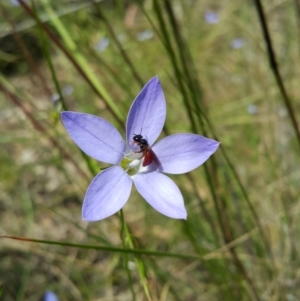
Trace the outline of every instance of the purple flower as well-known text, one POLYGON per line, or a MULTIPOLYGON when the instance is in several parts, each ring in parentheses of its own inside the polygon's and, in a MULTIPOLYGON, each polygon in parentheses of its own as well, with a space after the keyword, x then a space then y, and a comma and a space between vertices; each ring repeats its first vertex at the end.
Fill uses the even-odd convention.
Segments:
POLYGON ((161 172, 173 174, 180 174, 188 172, 196 168, 207 160, 218 148, 219 142, 194 134, 175 134, 162 139, 158 143, 154 143, 162 131, 166 116, 166 103, 159 79, 155 76, 144 87, 134 101, 128 113, 126 128, 126 144, 116 128, 104 119, 88 114, 72 112, 62 112, 62 121, 67 131, 78 147, 94 159, 113 165, 98 174, 93 180, 89 186, 85 196, 82 212, 83 219, 89 221, 101 220, 115 213, 123 207, 129 198, 133 182, 137 190, 147 202, 159 212, 169 217, 179 219, 186 219, 187 214, 180 190, 172 180, 161 172), (142 140, 133 140, 134 135, 142 135, 142 140), (145 164, 146 158, 148 162, 148 156, 153 159, 151 164, 145 164))
POLYGON ((207 11, 205 14, 205 19, 206 23, 211 24, 215 24, 219 22, 219 15, 216 13, 212 11, 207 11))
MULTIPOLYGON (((11 5, 16 6, 20 6, 20 4, 19 0, 10 0, 11 4, 11 5)), ((28 4, 28 0, 24 0, 22 1, 28 4)))
POLYGON ((20 4, 18 0, 10 0, 11 4, 11 5, 16 6, 20 6, 20 4))
POLYGON ((244 45, 244 40, 241 38, 236 38, 238 39, 234 39, 231 43, 231 47, 234 49, 238 49, 243 47, 244 45))
POLYGON ((106 37, 101 38, 96 44, 95 47, 96 51, 101 52, 102 52, 108 47, 110 42, 108 38, 106 37))
POLYGON ((247 110, 249 114, 254 115, 258 113, 258 109, 256 105, 252 104, 250 104, 249 106, 248 104, 247 110))
POLYGON ((154 37, 154 34, 152 30, 148 29, 137 33, 137 40, 139 41, 143 41, 151 39, 154 37))
POLYGON ((46 291, 43 297, 43 301, 59 301, 55 293, 51 291, 46 291))

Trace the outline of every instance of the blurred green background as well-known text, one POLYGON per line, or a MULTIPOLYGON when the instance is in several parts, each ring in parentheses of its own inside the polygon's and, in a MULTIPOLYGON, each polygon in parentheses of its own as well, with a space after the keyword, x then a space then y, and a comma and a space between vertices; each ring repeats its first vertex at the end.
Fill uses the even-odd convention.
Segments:
POLYGON ((299 215, 300 211, 299 170, 299 120, 300 22, 299 0, 285 1, 191 0, 98 1, 78 0, 0 0, 0 236, 0 293, 5 301, 40 300, 47 289, 55 292, 60 301, 71 300, 184 300, 279 300, 300 301, 299 215), (94 174, 107 165, 83 157, 62 126, 58 112, 66 109, 101 116, 115 125, 123 135, 128 110, 135 97, 146 82, 156 74, 160 78, 167 102, 167 120, 163 135, 181 132, 192 132, 221 141, 221 147, 207 163, 191 173, 172 177, 182 191, 188 213, 187 221, 173 220, 161 215, 148 205, 135 190, 123 210, 129 236, 124 236, 119 216, 115 215, 100 222, 90 223, 81 221, 81 207, 85 192, 94 174), (47 241, 42 244, 5 238, 6 235, 47 241), (271 45, 262 30, 264 23, 268 29, 271 45), (72 247, 67 243, 81 244, 87 247, 72 247), (143 251, 139 254, 131 253, 128 248, 143 251), (259 18, 259 5, 263 6, 263 15, 259 18), (123 252, 117 252, 114 247, 122 248, 123 252), (153 251, 148 256, 144 250, 153 251), (105 245, 109 250, 100 250, 105 245))

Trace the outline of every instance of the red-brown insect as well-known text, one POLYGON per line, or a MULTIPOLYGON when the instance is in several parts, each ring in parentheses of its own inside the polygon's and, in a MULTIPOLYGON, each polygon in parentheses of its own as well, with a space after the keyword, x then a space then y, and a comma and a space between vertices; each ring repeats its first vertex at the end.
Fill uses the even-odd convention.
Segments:
POLYGON ((144 159, 142 165, 143 167, 150 165, 154 160, 157 164, 159 162, 155 154, 149 145, 147 140, 140 134, 134 134, 133 139, 134 143, 138 145, 140 147, 140 151, 137 151, 137 153, 142 153, 142 157, 140 159, 143 157, 144 157, 144 159))

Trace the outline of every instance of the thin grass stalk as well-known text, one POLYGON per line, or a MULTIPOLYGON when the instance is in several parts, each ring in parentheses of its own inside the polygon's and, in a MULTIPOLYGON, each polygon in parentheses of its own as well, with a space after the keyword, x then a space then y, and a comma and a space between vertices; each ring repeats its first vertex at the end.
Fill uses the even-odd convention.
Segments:
MULTIPOLYGON (((34 3, 33 1, 33 16, 36 16, 37 23, 40 29, 40 33, 43 47, 43 49, 49 68, 51 72, 52 78, 55 84, 57 90, 60 96, 60 101, 64 110, 68 110, 68 109, 65 102, 64 103, 64 98, 58 81, 56 75, 54 67, 51 60, 50 53, 48 49, 48 46, 43 33, 45 31, 47 32, 43 26, 42 27, 43 23, 42 23, 37 19, 38 14, 34 3)), ((84 152, 80 150, 81 154, 87 165, 89 169, 92 173, 94 176, 98 173, 92 161, 84 152)))
POLYGON ((172 6, 171 2, 168 0, 164 0, 166 11, 169 18, 170 27, 173 31, 173 35, 175 39, 180 60, 183 70, 182 74, 185 76, 185 80, 191 94, 191 100, 194 105, 195 109, 202 113, 199 115, 200 127, 205 135, 207 136, 207 131, 204 123, 202 117, 204 114, 204 110, 200 108, 199 102, 203 102, 202 92, 198 82, 197 73, 193 66, 193 62, 186 43, 183 37, 182 37, 180 29, 175 17, 172 6))
POLYGON ((22 111, 29 120, 33 126, 35 130, 46 135, 50 143, 53 147, 57 148, 65 160, 70 161, 80 175, 87 180, 89 179, 88 175, 80 168, 78 164, 69 153, 66 152, 53 137, 48 134, 46 128, 37 120, 33 117, 32 110, 27 106, 22 105, 22 102, 19 97, 8 89, 0 82, 0 90, 9 97, 6 98, 10 99, 12 103, 22 111))
MULTIPOLYGON (((202 111, 199 115, 200 128, 203 130, 204 135, 207 135, 207 131, 204 123, 202 117, 203 111, 200 107, 198 103, 202 99, 202 95, 197 78, 196 70, 192 66, 192 60, 188 50, 188 48, 183 38, 174 14, 173 10, 172 5, 169 0, 164 0, 166 11, 169 18, 170 26, 172 28, 180 59, 182 68, 183 68, 183 73, 185 76, 189 90, 191 93, 191 98, 193 101, 196 110, 202 111)), ((217 239, 215 228, 208 213, 203 205, 201 201, 199 203, 207 220, 211 226, 211 228, 214 233, 217 239)), ((212 157, 211 160, 215 160, 212 157)))
MULTIPOLYGON (((122 253, 135 254, 139 256, 143 255, 148 256, 160 257, 175 258, 185 260, 202 260, 200 259, 206 260, 206 257, 204 255, 202 258, 197 255, 185 254, 173 253, 169 252, 155 251, 144 249, 123 248, 107 246, 91 245, 74 243, 62 241, 58 241, 46 240, 36 239, 25 237, 20 237, 8 235, 0 235, 0 238, 3 238, 36 243, 55 245, 64 246, 76 248, 88 249, 92 249, 116 253, 122 253)), ((218 260, 218 258, 215 259, 218 260)))
MULTIPOLYGON (((158 17, 161 29, 166 42, 165 45, 167 45, 167 50, 169 54, 169 55, 175 53, 172 49, 171 42, 169 39, 169 35, 166 30, 167 27, 165 23, 163 18, 162 11, 158 2, 158 1, 154 0, 155 5, 155 9, 158 17)), ((184 55, 181 48, 182 44, 182 42, 179 38, 179 34, 177 30, 175 30, 179 28, 176 25, 174 28, 174 19, 175 18, 171 17, 172 21, 171 22, 171 27, 174 31, 174 36, 176 36, 175 41, 176 39, 177 45, 178 44, 176 49, 179 49, 180 54, 181 64, 183 66, 184 70, 187 73, 186 76, 189 80, 190 78, 189 73, 187 68, 186 67, 184 55)), ((191 106, 188 102, 189 98, 187 97, 183 97, 186 101, 185 103, 189 113, 189 117, 191 118, 193 131, 195 132, 197 131, 197 127, 193 117, 192 110, 193 110, 191 106)), ((177 64, 177 60, 172 60, 172 64, 176 75, 177 75, 182 72, 176 72, 176 70, 180 70, 180 68, 177 64)), ((172 15, 170 6, 169 4, 165 2, 166 4, 168 13, 172 15)), ((178 82, 183 83, 181 81, 181 77, 177 77, 178 82)), ((185 90, 182 83, 182 86, 181 92, 185 90)), ((207 176, 209 176, 209 174, 207 171, 207 176)), ((213 190, 213 185, 211 185, 211 186, 213 190)), ((175 54, 171 56, 176 56, 175 54)))
MULTIPOLYGON (((189 103, 188 99, 188 95, 185 88, 183 83, 181 74, 176 57, 175 53, 172 47, 168 32, 167 31, 165 22, 163 18, 162 11, 159 4, 157 0, 154 0, 154 7, 160 26, 161 32, 162 32, 161 36, 163 39, 163 43, 165 46, 171 60, 172 64, 179 88, 183 97, 184 103, 190 120, 192 124, 191 126, 194 132, 196 132, 196 123, 194 119, 193 112, 192 113, 193 110, 189 103)), ((212 228, 213 230, 215 226, 213 226, 210 218, 208 218, 208 222, 211 224, 212 228)), ((209 215, 206 211, 201 204, 201 207, 204 209, 207 214, 206 215, 205 213, 206 219, 209 215)), ((193 180, 193 187, 197 187, 196 186, 193 180)), ((196 195, 198 195, 197 194, 196 190, 194 190, 196 195)))
POLYGON ((158 37, 161 41, 165 48, 167 49, 166 41, 165 40, 161 32, 156 26, 145 9, 142 2, 138 0, 134 1, 137 3, 145 16, 158 37))
MULTIPOLYGON (((216 242, 219 243, 220 243, 220 238, 218 232, 216 231, 216 227, 205 205, 198 193, 195 193, 195 195, 198 200, 198 204, 199 204, 203 214, 205 218, 209 224, 214 237, 216 242)), ((192 175, 191 174, 187 174, 186 176, 189 180, 191 184, 194 191, 196 192, 197 190, 196 182, 192 175)))
MULTIPOLYGON (((219 276, 219 275, 214 273, 214 263, 208 262, 203 261, 202 264, 213 279, 213 280, 221 285, 222 283, 226 283, 227 285, 228 292, 231 292, 231 299, 232 297, 236 298, 238 294, 238 289, 236 285, 233 290, 228 283, 230 283, 230 278, 226 272, 225 274, 225 278, 227 278, 220 281, 219 276)), ((201 256, 203 256, 202 254, 204 253, 203 248, 194 233, 197 230, 192 229, 192 226, 188 219, 184 221, 183 226, 185 232, 188 237, 190 242, 194 248, 197 253, 201 256)), ((223 259, 219 261, 222 266, 222 267, 217 266, 220 268, 226 271, 228 270, 228 262, 224 257, 223 259)), ((220 296, 223 295, 221 292, 219 292, 220 296)))
MULTIPOLYGON (((174 15, 171 3, 167 0, 164 0, 165 5, 169 18, 171 26, 174 32, 175 42, 176 40, 178 50, 180 55, 181 61, 186 77, 187 78, 194 103, 198 107, 200 111, 199 118, 201 128, 205 131, 204 124, 202 120, 203 110, 201 110, 198 103, 199 99, 199 89, 195 91, 195 85, 196 79, 192 80, 188 66, 187 61, 187 50, 186 44, 181 36, 179 28, 174 15)), ((210 185, 218 215, 220 220, 224 221, 220 225, 223 231, 223 235, 226 243, 228 243, 234 239, 232 233, 228 217, 227 217, 224 200, 221 201, 223 214, 221 215, 216 195, 214 195, 214 185, 210 185)), ((254 286, 253 282, 247 273, 243 265, 239 259, 237 254, 234 249, 231 249, 230 252, 232 254, 234 261, 242 275, 248 283, 257 299, 258 299, 258 294, 254 286)), ((210 178, 211 176, 206 163, 204 167, 205 168, 206 176, 210 178)), ((215 160, 213 159, 212 164, 216 165, 215 164, 215 160)), ((216 179, 212 182, 218 183, 216 179)), ((212 184, 211 180, 209 180, 211 183, 212 184)))
MULTIPOLYGON (((154 8, 156 12, 157 18, 160 26, 161 32, 153 26, 154 24, 141 4, 140 5, 143 11, 150 23, 158 34, 168 54, 171 59, 172 64, 179 88, 183 96, 183 100, 190 120, 192 124, 192 130, 196 133, 196 125, 195 121, 193 117, 193 109, 190 105, 188 99, 188 94, 186 91, 185 86, 182 79, 182 74, 180 70, 179 64, 174 50, 173 49, 171 41, 168 34, 166 24, 164 20, 162 11, 158 2, 154 0, 154 8)), ((166 125, 164 128, 165 132, 168 132, 166 125)))
MULTIPOLYGON (((221 143, 219 147, 223 156, 231 171, 233 176, 236 181, 243 196, 249 208, 255 222, 258 228, 263 242, 271 260, 273 261, 273 257, 269 241, 263 229, 263 227, 258 215, 253 205, 243 184, 234 166, 234 165, 229 157, 225 148, 221 143)), ((207 115, 203 114, 202 113, 200 107, 197 114, 197 111, 196 114, 199 118, 203 117, 209 128, 213 138, 218 141, 220 140, 215 132, 214 128, 207 115)), ((213 157, 211 159, 212 164, 216 166, 215 161, 213 157)), ((204 166, 206 166, 205 163, 204 166)))
MULTIPOLYGON (((211 123, 207 115, 199 105, 199 100, 201 100, 202 93, 198 83, 196 70, 193 67, 194 64, 187 45, 181 34, 179 27, 174 14, 172 6, 169 0, 164 0, 166 9, 174 35, 180 55, 182 65, 184 69, 190 90, 192 93, 192 99, 197 112, 200 112, 196 115, 199 117, 200 126, 206 136, 207 133, 203 119, 204 118, 209 127, 212 132, 215 139, 219 140, 212 130, 213 128, 211 123)), ((260 220, 258 216, 238 175, 222 144, 221 143, 220 148, 225 159, 229 167, 232 171, 233 175, 237 182, 241 190, 242 194, 245 199, 247 204, 260 231, 263 241, 268 252, 270 257, 272 257, 268 241, 264 233, 260 220)), ((211 164, 216 167, 215 159, 212 156, 211 160, 211 164)))
POLYGON ((191 122, 193 131, 195 132, 196 128, 196 124, 192 112, 193 110, 188 101, 188 95, 185 88, 183 83, 180 69, 178 65, 178 61, 175 52, 172 47, 171 42, 169 38, 169 34, 167 30, 166 24, 163 17, 162 10, 158 1, 159 0, 153 0, 154 9, 159 23, 163 38, 165 43, 166 49, 171 60, 174 71, 180 91, 183 96, 183 100, 188 114, 189 119, 191 122))
MULTIPOLYGON (((168 54, 171 59, 171 61, 180 91, 183 96, 184 103, 190 120, 192 124, 192 130, 197 133, 197 128, 193 113, 195 109, 191 105, 189 100, 190 98, 188 93, 186 90, 185 85, 183 81, 183 72, 181 72, 176 53, 172 46, 172 43, 169 37, 170 36, 167 30, 167 26, 165 20, 164 22, 163 14, 162 10, 157 0, 154 0, 154 7, 160 27, 161 32, 162 32, 161 36, 162 42, 165 47, 168 54)), ((189 83, 190 91, 194 91, 194 86, 192 83, 191 77, 186 65, 185 55, 182 49, 186 49, 185 45, 182 41, 182 38, 179 38, 180 32, 178 32, 177 27, 174 23, 174 19, 172 16, 171 27, 174 31, 174 35, 176 38, 177 45, 177 49, 180 49, 180 54, 181 64, 184 68, 186 79, 190 79, 189 83)), ((150 20, 149 16, 147 20, 150 20)))
MULTIPOLYGON (((106 17, 104 13, 101 9, 99 4, 95 3, 95 0, 93 0, 95 9, 98 16, 104 23, 115 43, 118 49, 120 54, 124 61, 131 71, 133 76, 142 89, 144 85, 144 82, 135 67, 130 58, 127 54, 125 50, 124 50, 111 25, 106 17)), ((120 81, 119 77, 112 71, 111 73, 115 76, 114 77, 119 84, 121 86, 124 88, 124 86, 120 81)), ((169 135, 169 131, 165 123, 163 130, 166 135, 169 135)), ((125 89, 129 90, 126 86, 125 89)))
MULTIPOLYGON (((162 281, 159 283, 166 283, 170 282, 170 278, 173 276, 169 274, 167 276, 166 273, 162 272, 161 271, 158 267, 154 260, 151 260, 150 264, 152 269, 153 269, 155 273, 159 278, 162 281)), ((169 290, 173 297, 176 301, 182 301, 182 300, 178 294, 176 289, 174 289, 172 285, 170 285, 169 290)), ((164 300, 170 300, 168 299, 161 299, 164 300)))
MULTIPOLYGON (((144 272, 144 267, 145 265, 143 260, 139 258, 135 257, 134 259, 138 268, 139 278, 145 294, 148 301, 152 301, 150 294, 149 288, 148 288, 146 276, 144 272)), ((131 236, 132 235, 125 221, 123 213, 121 208, 120 213, 121 211, 120 215, 123 233, 124 244, 130 249, 135 249, 131 236)))
MULTIPOLYGON (((129 261, 128 254, 126 253, 124 253, 124 260, 125 268, 127 275, 129 286, 131 293, 132 297, 132 301, 136 301, 136 297, 133 286, 133 282, 130 268, 129 267, 129 261)), ((123 248, 125 249, 126 247, 126 236, 127 232, 125 230, 126 225, 125 222, 122 208, 119 212, 119 214, 121 225, 120 236, 122 243, 123 248)))
MULTIPOLYGON (((176 43, 179 54, 180 59, 183 70, 183 74, 185 75, 187 83, 191 92, 193 101, 196 107, 200 107, 199 102, 204 105, 202 92, 199 83, 197 76, 197 73, 193 65, 193 61, 189 52, 188 47, 183 37, 182 37, 180 29, 173 10, 171 2, 168 0, 164 0, 166 11, 169 18, 170 27, 173 31, 173 35, 176 43)), ((204 123, 203 125, 203 130, 205 130, 204 123)), ((202 113, 205 110, 201 109, 202 113)))
POLYGON ((131 71, 132 74, 136 81, 137 81, 141 88, 144 86, 144 82, 134 66, 134 65, 124 49, 123 49, 122 45, 116 35, 110 23, 107 19, 105 15, 105 14, 100 7, 100 5, 97 5, 94 1, 94 6, 96 13, 97 16, 102 20, 106 27, 109 33, 116 45, 121 56, 131 71))
POLYGON ((29 67, 39 80, 46 95, 50 96, 51 92, 47 84, 47 82, 43 75, 36 66, 34 59, 31 54, 23 40, 19 32, 17 31, 15 23, 9 16, 8 12, 5 8, 2 3, 0 3, 0 7, 2 12, 3 18, 11 25, 12 29, 13 36, 17 44, 23 53, 25 58, 28 63, 29 67))
POLYGON ((127 92, 128 96, 128 98, 134 99, 135 95, 133 94, 131 90, 131 86, 127 84, 124 80, 125 79, 119 76, 121 75, 111 67, 105 60, 106 59, 101 58, 101 56, 97 55, 94 51, 90 50, 89 52, 88 50, 88 55, 95 59, 95 61, 104 67, 111 76, 113 79, 114 83, 117 83, 123 90, 127 92))
MULTIPOLYGON (((42 43, 43 51, 49 68, 51 73, 52 79, 55 85, 57 91, 60 97, 59 101, 60 101, 62 107, 64 111, 68 110, 68 108, 64 100, 64 97, 58 80, 56 74, 54 66, 53 66, 51 57, 47 42, 44 33, 42 26, 41 28, 41 23, 37 23, 37 27, 38 26, 40 30, 39 30, 42 43)), ((85 161, 89 169, 93 174, 94 175, 96 175, 97 171, 92 161, 84 152, 80 150, 81 154, 85 161)), ((36 16, 37 12, 36 7, 34 1, 33 4, 33 9, 36 16)))
MULTIPOLYGON (((75 4, 68 8, 58 11, 58 17, 62 17, 73 14, 74 13, 87 8, 91 6, 91 4, 83 3, 81 3, 77 5, 75 4)), ((19 22, 21 23, 16 24, 16 30, 19 32, 35 27, 36 23, 35 20, 26 20, 24 21, 19 22)), ((46 13, 40 15, 40 18, 42 22, 46 22, 50 21, 51 18, 46 13)), ((0 33, 0 37, 3 37, 7 35, 5 31, 1 31, 0 33)), ((102 2, 105 0, 93 0, 97 2, 102 2)), ((31 3, 35 0, 27 0, 31 3)), ((19 2, 21 1, 17 0, 15 0, 19 2)), ((6 1, 1 1, 4 2, 6 1)))
MULTIPOLYGON (((220 150, 233 175, 248 206, 250 210, 255 222, 257 226, 266 250, 267 250, 269 257, 272 261, 274 260, 272 252, 270 247, 270 243, 269 240, 266 235, 262 224, 258 215, 255 209, 241 180, 231 160, 230 160, 226 150, 225 149, 221 144, 220 146, 220 150)), ((212 136, 216 139, 214 135, 212 136)))
MULTIPOLYGON (((176 57, 175 53, 171 45, 171 43, 162 14, 162 11, 159 4, 157 0, 154 0, 154 6, 160 26, 162 34, 164 38, 165 43, 164 44, 171 60, 174 71, 177 81, 178 85, 179 83, 179 88, 183 96, 184 103, 188 113, 188 115, 192 124, 192 128, 194 132, 197 132, 196 127, 196 122, 195 122, 192 108, 188 100, 188 95, 183 84, 180 70, 176 57)), ((212 229, 213 228, 214 228, 212 224, 211 222, 212 229)), ((205 172, 208 172, 207 168, 205 172)), ((213 186, 209 186, 212 188, 213 190, 213 186)), ((195 183, 193 185, 195 188, 195 183)), ((206 166, 206 164, 203 165, 206 166)))
POLYGON ((91 233, 88 229, 81 226, 76 222, 74 222, 70 217, 69 219, 66 215, 62 214, 58 211, 51 209, 53 208, 46 207, 46 206, 42 204, 38 204, 37 206, 39 206, 43 208, 43 210, 45 210, 50 211, 46 213, 48 214, 50 212, 60 217, 61 217, 62 220, 66 221, 71 224, 78 230, 85 233, 88 237, 95 240, 96 241, 106 245, 109 246, 111 245, 110 241, 107 240, 107 239, 95 234, 91 233))
MULTIPOLYGON (((214 205, 218 218, 219 225, 223 235, 224 243, 228 244, 229 243, 234 240, 232 230, 227 213, 226 207, 226 203, 223 196, 218 196, 215 191, 214 186, 215 185, 219 186, 218 182, 213 182, 207 165, 204 165, 206 177, 212 194, 214 205)), ((257 301, 260 300, 259 295, 255 286, 252 280, 249 276, 247 272, 239 258, 236 252, 235 248, 230 248, 229 251, 233 259, 233 261, 241 275, 243 276, 250 288, 257 301)))
POLYGON ((294 230, 293 227, 293 216, 291 215, 290 208, 290 204, 286 203, 286 199, 292 199, 291 197, 286 197, 288 198, 284 199, 282 197, 280 198, 283 209, 284 216, 286 220, 287 230, 287 236, 289 237, 290 255, 290 259, 292 262, 296 260, 297 258, 297 249, 295 243, 295 239, 294 239, 297 235, 294 230))
POLYGON ((300 148, 300 131, 296 117, 292 105, 285 88, 278 66, 276 59, 275 52, 274 52, 270 34, 268 28, 267 21, 264 12, 263 6, 260 0, 253 0, 255 5, 262 31, 264 39, 266 45, 267 53, 269 60, 269 64, 275 78, 278 87, 282 96, 283 102, 287 109, 290 120, 293 128, 295 132, 297 141, 300 148))
POLYGON ((294 0, 294 4, 296 16, 297 27, 298 33, 298 51, 300 55, 300 45, 299 47, 300 43, 300 1, 298 0, 294 0))
MULTIPOLYGON (((160 272, 160 269, 157 264, 155 260, 155 258, 149 257, 148 260, 150 263, 155 272, 157 277, 160 279, 160 283, 164 283, 168 281, 170 280, 163 274, 165 273, 160 272)), ((135 244, 138 246, 138 249, 146 249, 145 245, 142 242, 142 241, 135 236, 134 239, 135 244)), ((170 286, 170 291, 174 298, 178 301, 180 300, 180 299, 175 289, 171 287, 170 286)), ((127 225, 130 233, 134 233, 133 229, 131 229, 130 225, 127 225)))
MULTIPOLYGON (((42 28, 40 25, 40 23, 36 24, 38 25, 40 35, 42 44, 42 48, 46 59, 46 61, 50 70, 51 75, 57 91, 59 95, 60 99, 59 100, 64 110, 67 110, 67 108, 62 91, 59 83, 57 79, 54 67, 51 60, 49 48, 42 28)), ((34 1, 33 3, 33 9, 35 14, 37 14, 37 10, 34 1)))
POLYGON ((79 65, 85 73, 89 79, 101 94, 104 99, 103 99, 106 103, 107 107, 110 107, 112 111, 120 117, 121 117, 121 113, 118 108, 115 104, 106 90, 99 80, 94 74, 85 58, 80 52, 76 44, 71 37, 71 36, 61 20, 57 16, 56 12, 52 8, 48 0, 46 0, 44 4, 44 8, 50 17, 52 22, 56 29, 59 33, 67 49, 67 50, 71 52, 74 59, 79 65))
POLYGON ((52 41, 56 44, 59 49, 61 49, 66 56, 71 62, 80 74, 89 85, 94 92, 99 97, 104 100, 106 107, 121 127, 124 127, 121 114, 114 104, 113 106, 111 101, 106 97, 108 96, 103 94, 95 84, 93 80, 92 81, 86 72, 73 56, 71 53, 50 30, 47 25, 41 22, 37 14, 35 14, 31 8, 22 0, 18 0, 26 12, 33 18, 37 21, 52 41))
MULTIPOLYGON (((154 0, 154 7, 160 26, 162 34, 164 38, 165 44, 167 48, 167 51, 171 60, 175 75, 177 79, 177 82, 179 85, 180 90, 183 96, 184 101, 186 109, 187 109, 188 115, 192 124, 192 128, 195 133, 196 131, 196 124, 194 120, 194 116, 192 112, 192 108, 189 103, 188 98, 189 100, 187 93, 185 89, 182 81, 182 77, 180 76, 181 72, 179 71, 180 69, 178 65, 175 53, 171 45, 171 42, 169 38, 169 35, 166 29, 166 25, 163 18, 162 13, 162 11, 159 4, 157 0, 154 0)), ((206 169, 206 173, 208 171, 205 163, 204 165, 206 169)), ((213 185, 210 185, 210 188, 213 189, 213 185)))

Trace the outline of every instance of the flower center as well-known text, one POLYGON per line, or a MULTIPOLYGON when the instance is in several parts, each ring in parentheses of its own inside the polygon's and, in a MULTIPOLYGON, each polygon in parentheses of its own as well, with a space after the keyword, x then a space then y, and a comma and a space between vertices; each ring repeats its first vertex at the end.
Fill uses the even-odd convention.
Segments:
POLYGON ((129 176, 133 176, 137 174, 140 171, 141 167, 142 161, 143 160, 139 159, 140 155, 133 152, 127 154, 125 154, 124 158, 121 160, 120 165, 127 173, 129 176))

